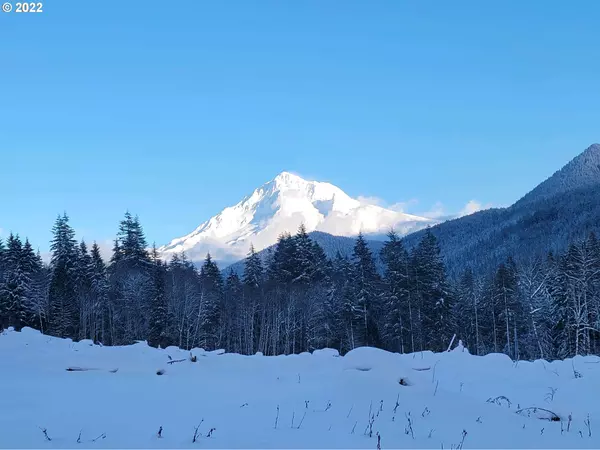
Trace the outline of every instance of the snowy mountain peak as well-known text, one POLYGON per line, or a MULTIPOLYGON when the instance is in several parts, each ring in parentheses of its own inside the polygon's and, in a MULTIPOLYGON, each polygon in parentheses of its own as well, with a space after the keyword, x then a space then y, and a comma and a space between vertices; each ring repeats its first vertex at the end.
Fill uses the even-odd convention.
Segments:
POLYGON ((297 185, 302 183, 306 183, 308 182, 299 176, 289 172, 283 171, 278 175, 274 178, 273 182, 278 186, 283 187, 297 185))
POLYGON ((393 228, 401 234, 426 226, 431 220, 394 211, 372 204, 366 204, 349 196, 343 191, 330 183, 306 180, 298 175, 285 171, 255 190, 236 205, 226 208, 214 217, 203 223, 191 233, 183 237, 175 239, 159 249, 164 258, 176 253, 185 252, 191 260, 202 260, 208 251, 219 261, 227 263, 242 259, 247 253, 251 243, 258 251, 275 243, 282 232, 295 232, 302 223, 309 232, 317 230, 340 236, 354 236, 361 232, 368 234, 382 234, 393 228))

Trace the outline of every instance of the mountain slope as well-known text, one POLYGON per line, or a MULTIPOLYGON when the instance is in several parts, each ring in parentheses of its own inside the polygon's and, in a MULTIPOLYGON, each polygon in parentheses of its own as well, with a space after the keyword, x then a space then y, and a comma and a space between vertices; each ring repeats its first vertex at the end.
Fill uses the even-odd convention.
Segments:
POLYGON ((600 144, 593 144, 552 176, 543 182, 517 202, 514 206, 521 206, 571 191, 595 186, 600 184, 600 144))
POLYGON ((287 172, 283 172, 256 190, 236 205, 226 208, 220 213, 202 224, 190 234, 174 240, 159 249, 164 258, 176 253, 185 252, 191 260, 202 260, 209 251, 221 264, 239 260, 245 257, 252 243, 258 251, 275 243, 279 235, 284 232, 295 232, 303 222, 308 231, 320 231, 339 236, 355 236, 362 231, 365 235, 385 233, 393 227, 399 234, 405 234, 430 224, 432 220, 387 209, 351 198, 340 189, 332 184, 307 180, 287 172))
MULTIPOLYGON (((468 266, 478 272, 489 272, 510 255, 523 262, 531 258, 551 251, 555 252, 563 250, 570 242, 584 237, 591 232, 600 230, 600 145, 596 144, 591 146, 548 179, 510 207, 486 210, 464 217, 439 224, 430 229, 437 237, 450 274, 455 275, 468 266)), ((423 233, 417 232, 405 237, 408 248, 416 245, 423 233)))

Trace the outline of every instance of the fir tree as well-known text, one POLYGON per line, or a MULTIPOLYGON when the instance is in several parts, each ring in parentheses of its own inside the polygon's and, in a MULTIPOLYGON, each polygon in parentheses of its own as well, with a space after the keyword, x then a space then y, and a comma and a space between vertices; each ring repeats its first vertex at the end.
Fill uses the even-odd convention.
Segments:
POLYGON ((471 269, 467 267, 458 281, 456 289, 456 300, 455 309, 457 320, 457 328, 461 339, 466 347, 470 350, 472 354, 478 355, 482 354, 482 335, 481 331, 482 327, 482 287, 480 282, 475 277, 471 269))
POLYGON ((256 351, 260 334, 259 315, 259 309, 262 303, 264 291, 263 291, 265 276, 262 262, 255 250, 252 244, 250 250, 245 262, 243 278, 244 300, 243 309, 244 313, 244 341, 245 347, 242 353, 252 354, 256 351))
POLYGON ((168 332, 170 328, 169 323, 169 317, 165 289, 166 268, 160 259, 157 252, 155 244, 152 251, 152 274, 151 297, 151 303, 148 336, 147 340, 149 345, 155 347, 166 348, 170 343, 168 332))
POLYGON ((352 274, 353 278, 352 295, 352 302, 351 309, 354 314, 354 322, 362 345, 371 346, 378 346, 380 339, 376 319, 380 306, 381 282, 379 275, 377 272, 373 256, 361 232, 357 238, 354 249, 352 274))
POLYGON ((200 345, 204 348, 209 348, 213 349, 220 345, 223 337, 218 328, 221 312, 222 314, 223 290, 223 281, 222 276, 218 267, 208 253, 202 267, 200 273, 200 278, 202 293, 197 334, 200 345))
POLYGON ((221 315, 221 328, 225 330, 225 338, 224 347, 238 353, 242 353, 245 347, 244 342, 245 337, 244 332, 244 318, 245 314, 243 302, 243 285, 238 275, 231 269, 225 281, 224 296, 224 309, 225 313, 221 315))
POLYGON ((442 351, 448 346, 455 331, 455 324, 453 314, 453 302, 452 295, 446 276, 444 264, 441 258, 439 246, 433 233, 428 229, 423 238, 415 250, 413 259, 415 278, 420 320, 420 349, 428 348, 437 351, 442 351))
POLYGON ((108 300, 108 290, 107 269, 101 255, 99 246, 94 242, 91 249, 90 258, 91 258, 89 272, 91 301, 93 309, 93 316, 92 323, 93 330, 91 334, 93 339, 104 344, 109 344, 112 340, 110 333, 110 318, 108 300))
POLYGON ((77 253, 77 257, 75 269, 76 283, 76 293, 80 314, 80 318, 79 335, 80 339, 94 339, 94 322, 95 314, 93 300, 91 294, 91 281, 92 259, 88 252, 86 243, 81 240, 77 253))
POLYGON ((402 242, 394 231, 390 231, 388 238, 381 251, 381 258, 385 265, 384 284, 385 288, 384 299, 384 312, 385 316, 383 329, 389 348, 404 353, 410 349, 411 319, 410 315, 411 309, 408 270, 408 255, 402 242))
POLYGON ((53 229, 53 239, 51 245, 52 254, 51 263, 51 277, 49 295, 50 319, 50 333, 59 337, 77 338, 79 326, 79 307, 76 294, 77 277, 75 272, 77 260, 77 253, 73 230, 69 224, 69 217, 65 213, 58 217, 53 229))
POLYGON ((283 254, 281 256, 293 258, 287 262, 293 265, 293 271, 291 277, 293 277, 292 282, 301 284, 308 283, 314 279, 314 273, 316 269, 315 252, 312 241, 306 231, 304 224, 301 224, 296 235, 290 243, 294 245, 293 252, 291 248, 287 255, 283 254))
POLYGON ((151 297, 150 292, 152 274, 151 262, 146 249, 147 243, 141 226, 138 219, 127 212, 124 218, 120 223, 110 268, 110 278, 109 303, 114 311, 111 320, 112 326, 111 335, 115 338, 114 344, 130 343, 147 337, 151 297))
POLYGON ((25 325, 27 318, 27 297, 30 281, 28 274, 25 269, 25 261, 22 243, 18 235, 11 234, 8 240, 8 244, 6 252, 6 263, 4 279, 0 286, 0 298, 2 314, 4 318, 4 326, 12 326, 18 331, 25 325))
POLYGON ((244 285, 248 288, 253 289, 258 289, 262 285, 264 277, 264 271, 262 263, 260 257, 256 252, 252 244, 250 247, 249 253, 245 261, 244 273, 243 278, 244 285))

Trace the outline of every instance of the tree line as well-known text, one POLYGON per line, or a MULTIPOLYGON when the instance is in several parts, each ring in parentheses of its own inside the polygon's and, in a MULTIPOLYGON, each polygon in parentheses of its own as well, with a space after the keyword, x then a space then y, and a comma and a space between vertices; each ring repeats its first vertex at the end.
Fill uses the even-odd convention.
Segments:
POLYGON ((50 263, 45 264, 29 242, 12 233, 0 246, 0 328, 30 326, 50 335, 74 339, 90 339, 104 345, 123 345, 146 339, 150 346, 217 349, 244 354, 260 352, 267 355, 289 354, 329 347, 344 353, 359 346, 373 346, 397 352, 444 351, 456 335, 474 355, 500 351, 515 359, 553 359, 600 352, 600 244, 592 233, 585 241, 573 243, 564 253, 534 258, 518 266, 510 257, 492 273, 480 274, 468 269, 455 279, 449 279, 436 237, 427 230, 418 244, 410 250, 396 233, 390 232, 380 254, 385 269, 381 274, 362 234, 357 237, 352 255, 336 255, 330 259, 302 225, 294 235, 284 233, 263 259, 251 247, 241 275, 231 271, 223 275, 209 253, 199 268, 182 254, 174 255, 168 263, 161 260, 155 246, 150 249, 138 218, 127 213, 119 225, 110 260, 105 263, 95 242, 89 250, 85 242, 77 242, 67 214, 60 215, 54 224, 50 263))

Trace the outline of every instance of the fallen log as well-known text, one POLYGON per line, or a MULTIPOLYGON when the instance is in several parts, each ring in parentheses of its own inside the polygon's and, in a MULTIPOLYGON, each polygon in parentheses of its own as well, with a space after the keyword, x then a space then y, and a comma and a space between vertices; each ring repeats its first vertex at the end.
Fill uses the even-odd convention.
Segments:
POLYGON ((178 360, 171 360, 166 363, 168 364, 172 364, 180 362, 183 362, 187 360, 185 359, 180 359, 178 360))
POLYGON ((89 368, 82 367, 78 367, 74 366, 76 367, 68 367, 65 371, 74 372, 95 371, 100 371, 104 370, 109 372, 112 373, 116 373, 118 370, 118 368, 112 369, 89 368))

